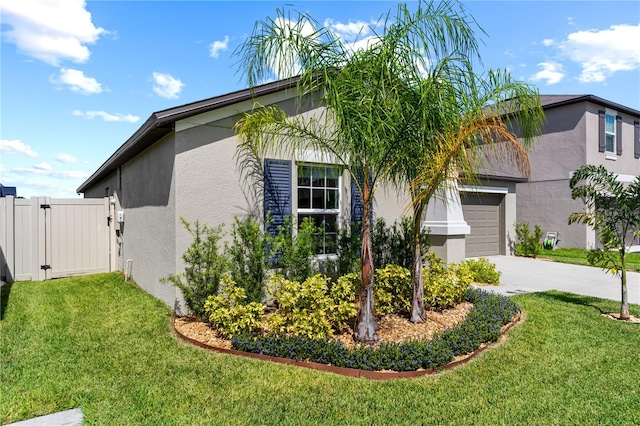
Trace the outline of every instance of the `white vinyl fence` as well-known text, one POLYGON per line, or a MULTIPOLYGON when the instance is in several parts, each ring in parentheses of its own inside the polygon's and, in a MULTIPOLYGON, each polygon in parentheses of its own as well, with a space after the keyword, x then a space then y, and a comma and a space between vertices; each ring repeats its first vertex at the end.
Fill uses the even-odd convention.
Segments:
POLYGON ((40 197, 28 199, 18 199, 11 197, 2 197, 0 201, 0 276, 7 282, 30 280, 38 281, 61 277, 111 271, 113 258, 111 254, 112 240, 110 206, 109 199, 56 199, 48 197, 40 197))

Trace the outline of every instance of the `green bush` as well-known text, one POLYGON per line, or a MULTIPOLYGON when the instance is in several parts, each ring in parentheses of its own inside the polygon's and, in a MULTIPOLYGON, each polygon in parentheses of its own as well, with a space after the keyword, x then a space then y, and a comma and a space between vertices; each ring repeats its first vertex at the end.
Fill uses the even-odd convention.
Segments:
POLYGON ((472 282, 471 274, 464 268, 460 268, 452 263, 451 267, 447 267, 442 259, 438 258, 433 252, 429 252, 428 257, 429 268, 424 270, 424 296, 425 306, 431 309, 440 310, 449 308, 454 306, 462 301, 466 290, 468 289, 472 282))
POLYGON ((259 222, 249 217, 242 220, 235 217, 232 234, 233 239, 231 245, 226 246, 231 263, 231 277, 238 285, 244 289, 249 302, 262 302, 264 297, 266 275, 271 266, 268 260, 268 251, 272 244, 272 237, 265 231, 259 222))
POLYGON ((313 271, 311 261, 314 254, 314 235, 318 230, 311 219, 305 218, 299 226, 296 233, 292 231, 295 223, 294 217, 290 215, 285 220, 284 224, 278 227, 278 233, 273 240, 275 257, 277 258, 277 265, 281 267, 283 273, 287 279, 298 281, 304 281, 312 275, 313 271))
POLYGON ((494 341, 499 337, 502 326, 507 324, 519 310, 519 306, 505 296, 470 288, 464 295, 464 299, 474 304, 474 308, 463 322, 435 336, 430 340, 417 340, 397 344, 381 342, 378 348, 362 345, 349 349, 332 339, 274 334, 255 336, 248 334, 235 335, 232 339, 232 347, 237 350, 299 360, 305 360, 342 367, 355 368, 372 371, 388 370, 399 371, 414 371, 420 368, 434 368, 443 366, 452 361, 453 357, 471 352, 479 348, 482 343, 494 341))
POLYGON ((160 281, 164 283, 171 283, 181 290, 187 307, 198 318, 206 320, 204 305, 209 295, 217 295, 221 278, 228 270, 229 260, 224 254, 218 252, 218 244, 222 236, 222 226, 213 228, 195 221, 193 225, 181 217, 181 221, 194 240, 182 257, 186 265, 186 272, 175 275, 172 274, 160 281))
POLYGON ((519 255, 536 258, 541 249, 541 241, 543 237, 543 233, 539 225, 535 225, 533 233, 530 231, 528 222, 520 223, 515 222, 516 241, 516 254, 519 255))
POLYGON ((245 291, 242 287, 238 287, 234 281, 226 274, 222 279, 222 286, 220 294, 209 296, 205 302, 204 309, 209 318, 210 323, 214 326, 221 336, 228 338, 241 333, 251 333, 261 329, 261 319, 264 312, 265 306, 256 302, 245 303, 247 298, 245 291))
POLYGON ((390 314, 405 315, 410 313, 413 293, 411 277, 411 273, 408 269, 397 265, 389 264, 382 268, 376 269, 375 273, 374 290, 375 310, 377 314, 390 314))
POLYGON ((279 310, 267 318, 267 327, 271 332, 298 335, 317 338, 330 336, 333 329, 341 329, 347 321, 355 316, 356 311, 352 286, 348 279, 340 280, 332 285, 328 278, 319 274, 313 276, 302 282, 289 280, 278 274, 273 274, 269 279, 269 286, 272 290, 279 310))
POLYGON ((220 294, 208 297, 204 305, 204 309, 209 317, 209 321, 221 336, 228 338, 240 333, 251 333, 260 330, 262 325, 262 316, 264 313, 265 306, 259 303, 255 302, 246 303, 247 295, 242 287, 238 287, 234 281, 226 274, 222 279, 222 286, 220 294))
MULTIPOLYGON (((377 218, 372 227, 371 241, 372 243, 372 255, 374 266, 383 267, 389 264, 398 265, 411 270, 413 263, 413 220, 412 216, 405 216, 399 221, 395 221, 392 226, 387 226, 383 218, 377 218)), ((420 237, 421 239, 421 247, 423 256, 427 253, 430 245, 428 232, 422 232, 420 237)))
POLYGON ((361 237, 357 227, 353 225, 348 221, 344 221, 337 233, 337 242, 335 259, 331 258, 327 259, 327 274, 336 279, 339 277, 352 273, 358 273, 360 269, 360 261, 361 237))
POLYGON ((499 285, 500 283, 501 272, 497 271, 495 264, 491 263, 487 258, 479 258, 477 259, 467 259, 460 264, 460 268, 467 268, 472 277, 472 281, 478 283, 483 283, 495 285, 499 285))

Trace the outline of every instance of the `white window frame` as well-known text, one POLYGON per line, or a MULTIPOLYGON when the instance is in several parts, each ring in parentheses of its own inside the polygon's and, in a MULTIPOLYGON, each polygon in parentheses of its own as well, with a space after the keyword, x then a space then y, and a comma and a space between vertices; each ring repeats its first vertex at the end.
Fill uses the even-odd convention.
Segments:
MULTIPOLYGON (((343 200, 342 179, 342 169, 339 165, 332 164, 297 162, 296 165, 296 174, 295 187, 297 204, 296 213, 296 219, 299 223, 299 216, 302 215, 323 214, 336 216, 337 232, 341 229, 341 208, 343 200), (301 167, 322 168, 334 168, 337 172, 337 194, 338 198, 337 203, 337 208, 333 209, 301 208, 299 207, 300 203, 298 193, 300 186, 298 185, 299 177, 299 172, 301 167)), ((323 254, 316 254, 316 257, 321 258, 329 256, 335 256, 335 253, 326 253, 326 244, 323 243, 323 254)), ((314 187, 310 186, 311 194, 310 192, 311 203, 313 199, 313 194, 312 190, 314 187)), ((327 189, 326 185, 322 187, 325 191, 327 189)))
POLYGON ((617 150, 616 150, 617 139, 616 141, 617 136, 616 131, 617 133, 617 122, 616 120, 617 112, 607 108, 605 112, 605 124, 604 128, 605 136, 605 156, 608 158, 615 159, 616 154, 617 150), (607 131, 607 117, 613 117, 613 131, 607 131), (613 137, 612 149, 610 150, 608 149, 607 144, 607 136, 609 135, 613 137))

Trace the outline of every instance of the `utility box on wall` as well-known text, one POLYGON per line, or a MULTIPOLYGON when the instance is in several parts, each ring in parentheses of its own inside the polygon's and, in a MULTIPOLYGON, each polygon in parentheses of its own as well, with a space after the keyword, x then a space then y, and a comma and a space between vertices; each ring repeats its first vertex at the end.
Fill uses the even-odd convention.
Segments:
POLYGON ((124 211, 120 210, 116 212, 116 222, 120 224, 124 223, 124 211))

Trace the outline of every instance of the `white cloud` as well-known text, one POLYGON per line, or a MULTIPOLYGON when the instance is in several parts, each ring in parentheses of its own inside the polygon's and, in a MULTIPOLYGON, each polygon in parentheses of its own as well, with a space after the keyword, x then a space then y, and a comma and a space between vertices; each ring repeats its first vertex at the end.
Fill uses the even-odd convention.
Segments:
POLYGON ((554 84, 559 82, 563 79, 565 75, 563 65, 559 63, 555 62, 543 62, 538 64, 538 67, 543 68, 530 78, 530 80, 535 81, 545 81, 545 84, 548 85, 554 84))
POLYGON ((580 82, 586 83, 593 82, 604 82, 606 78, 619 71, 630 71, 640 68, 640 25, 612 25, 609 29, 601 30, 578 31, 569 35, 560 45, 561 51, 572 61, 581 65, 582 71, 578 78, 580 82))
POLYGON ((226 35, 223 41, 215 41, 211 44, 210 49, 210 56, 214 58, 218 58, 221 51, 226 51, 228 47, 229 37, 230 36, 226 35))
POLYGON ((69 164, 72 163, 78 163, 79 159, 76 157, 72 155, 64 153, 63 153, 56 155, 55 159, 60 162, 69 164))
POLYGON ((88 177, 88 173, 81 171, 62 171, 54 170, 50 164, 44 162, 29 168, 20 167, 11 169, 12 172, 22 175, 30 175, 45 176, 53 178, 70 179, 84 179, 88 177))
POLYGON ((175 78, 169 74, 166 74, 157 72, 153 72, 152 78, 154 83, 153 90, 156 94, 162 97, 171 99, 178 97, 184 85, 180 80, 175 78))
POLYGON ((34 165, 34 169, 41 170, 47 172, 48 172, 52 170, 52 166, 49 163, 45 162, 41 162, 41 163, 34 165))
POLYGON ((85 63, 91 55, 87 45, 95 43, 106 30, 93 24, 91 15, 86 9, 86 4, 84 0, 3 0, 0 4, 3 24, 10 28, 2 31, 3 37, 10 42, 16 44, 18 50, 27 55, 57 67, 64 60, 68 60, 78 63, 85 63))
POLYGON ((59 76, 50 79, 52 83, 66 85, 68 86, 70 90, 76 92, 87 95, 101 93, 103 90, 101 84, 97 82, 94 78, 85 76, 82 71, 73 69, 61 68, 59 76))
POLYGON ((549 46, 553 45, 555 43, 553 39, 544 39, 542 42, 543 45, 548 47, 549 46))
POLYGON ((368 23, 361 21, 352 22, 346 23, 336 22, 331 19, 325 19, 324 26, 332 30, 339 38, 343 39, 343 41, 352 42, 361 37, 364 37, 371 33, 371 29, 368 23))
POLYGON ((17 154, 24 155, 30 157, 37 157, 38 153, 32 150, 30 146, 25 144, 19 140, 12 140, 0 139, 0 153, 7 154, 17 154))
POLYGON ((107 122, 123 122, 134 123, 139 121, 140 117, 134 115, 128 114, 127 115, 119 113, 114 114, 108 113, 104 111, 85 111, 75 110, 71 113, 76 116, 82 117, 86 119, 93 119, 97 117, 101 118, 107 122))
POLYGON ((574 26, 575 24, 575 22, 573 17, 567 17, 567 24, 571 26, 574 26))

